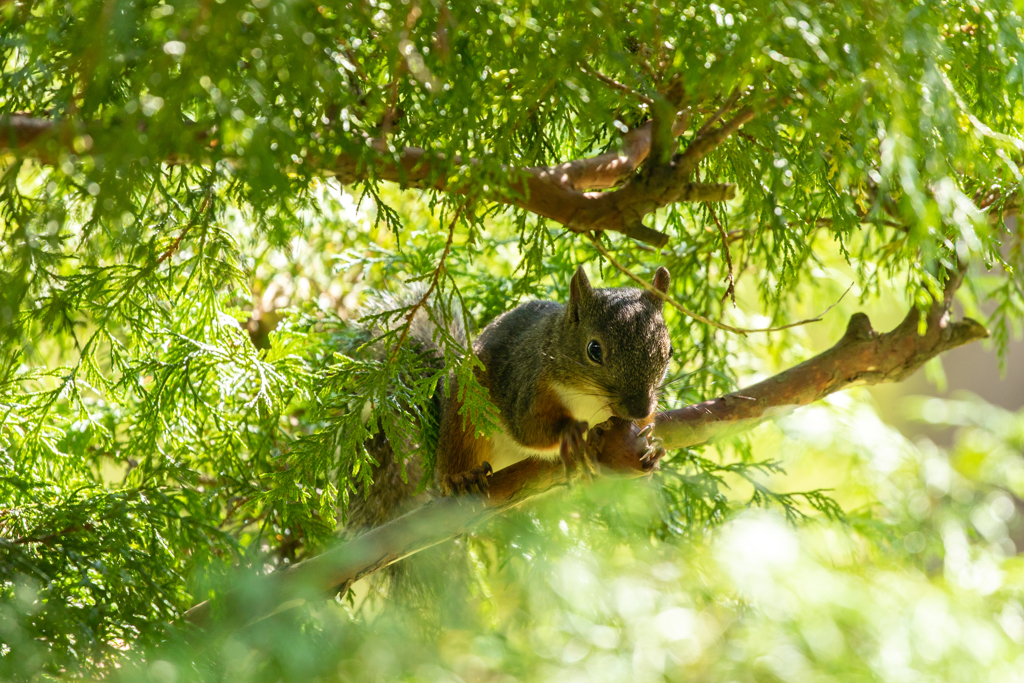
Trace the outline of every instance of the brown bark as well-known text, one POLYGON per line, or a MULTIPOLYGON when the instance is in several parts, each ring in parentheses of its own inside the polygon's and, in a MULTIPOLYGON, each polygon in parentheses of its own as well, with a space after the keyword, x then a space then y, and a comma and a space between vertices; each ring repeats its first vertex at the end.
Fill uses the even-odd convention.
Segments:
POLYGON ((892 332, 880 333, 873 330, 867 316, 859 312, 851 318, 846 333, 835 346, 814 358, 750 387, 701 403, 658 414, 656 433, 668 449, 700 445, 721 436, 748 429, 767 418, 817 401, 834 392, 854 386, 901 381, 930 359, 947 350, 987 336, 988 332, 981 324, 971 319, 941 324, 930 322, 925 335, 917 335, 918 313, 915 308, 892 332))
MULTIPOLYGON (((674 202, 723 202, 736 196, 734 184, 705 184, 689 180, 700 159, 747 121, 734 119, 712 132, 697 136, 685 152, 666 165, 658 165, 637 179, 632 176, 650 153, 652 124, 648 122, 623 135, 620 150, 546 167, 506 168, 507 184, 491 189, 485 199, 519 207, 552 220, 575 232, 598 230, 617 231, 638 240, 660 246, 667 242, 667 236, 641 224, 647 214, 674 202), (623 184, 620 190, 600 192, 623 184)), ((347 184, 373 177, 398 183, 404 187, 424 188, 464 195, 472 189, 452 178, 459 168, 479 164, 479 160, 450 159, 414 146, 391 152, 382 140, 367 140, 367 145, 374 151, 369 161, 345 154, 329 159, 305 161, 319 165, 321 171, 347 184)), ((74 127, 50 120, 21 115, 0 117, 0 150, 32 157, 45 164, 57 164, 62 153, 73 149, 75 136, 103 133, 98 127, 84 124, 74 127)), ((688 117, 684 115, 675 120, 671 132, 675 137, 685 131, 688 117)), ((206 130, 198 130, 195 137, 201 142, 213 137, 206 130)), ((180 157, 166 159, 171 163, 184 163, 180 157)))
MULTIPOLYGON (((899 326, 887 333, 874 332, 866 315, 859 313, 851 317, 846 333, 832 348, 767 380, 710 401, 658 414, 655 433, 669 449, 695 446, 738 431, 851 386, 900 381, 944 351, 988 336, 987 330, 975 320, 951 321, 949 311, 953 293, 959 284, 959 277, 950 280, 944 299, 935 303, 926 313, 924 334, 918 334, 920 315, 914 308, 899 326)), ((315 599, 419 551, 458 536, 482 522, 566 481, 560 463, 527 459, 492 475, 488 498, 448 498, 436 500, 393 521, 285 571, 267 576, 255 604, 250 596, 228 595, 221 606, 225 616, 242 621, 267 614, 288 601, 315 599)), ((620 421, 591 444, 599 453, 597 461, 609 470, 637 477, 650 469, 641 459, 649 444, 634 423, 620 421)), ((210 602, 202 602, 185 613, 185 620, 198 625, 208 624, 212 615, 210 602)))
MULTIPOLYGON (((436 499, 407 514, 284 571, 267 575, 255 596, 240 591, 230 592, 216 608, 208 601, 204 601, 189 609, 184 616, 185 621, 201 626, 207 625, 215 614, 238 624, 269 614, 285 603, 321 598, 408 556, 456 537, 496 515, 515 507, 557 485, 567 483, 561 464, 530 459, 519 462, 491 475, 487 499, 469 496, 436 499)), ((606 470, 628 476, 638 476, 649 472, 651 467, 640 461, 648 446, 648 440, 632 422, 618 421, 600 437, 598 462, 606 470)))

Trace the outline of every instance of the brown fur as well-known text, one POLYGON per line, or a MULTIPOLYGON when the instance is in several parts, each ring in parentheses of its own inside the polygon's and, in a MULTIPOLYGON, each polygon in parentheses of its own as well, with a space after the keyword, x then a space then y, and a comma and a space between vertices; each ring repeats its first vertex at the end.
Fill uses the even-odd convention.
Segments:
MULTIPOLYGON (((650 421, 656 406, 657 390, 664 375, 670 353, 669 336, 662 317, 662 298, 639 289, 593 289, 581 267, 572 279, 568 306, 538 301, 525 303, 492 321, 472 344, 485 369, 478 378, 500 413, 504 436, 525 450, 548 451, 560 445, 586 417, 573 414, 554 389, 556 385, 578 393, 585 400, 605 411, 607 417, 614 415, 624 419, 650 421), (607 362, 598 364, 587 358, 587 344, 598 339, 607 354, 607 362)), ((479 468, 493 455, 494 441, 477 435, 477 428, 462 416, 457 386, 452 385, 443 400, 436 473, 445 493, 452 493, 451 477, 479 468)), ((659 267, 653 282, 658 290, 667 292, 670 280, 667 270, 659 267)))
MULTIPOLYGON (((378 465, 373 467, 372 483, 365 487, 360 480, 356 481, 354 494, 350 498, 346 535, 354 536, 384 523, 425 502, 429 497, 427 493, 416 494, 422 475, 422 469, 418 459, 412 458, 405 461, 405 480, 402 476, 402 467, 396 459, 393 447, 378 424, 377 433, 363 444, 378 465)), ((405 452, 412 452, 412 444, 402 444, 405 452)))
POLYGON ((532 410, 522 416, 521 431, 523 445, 538 448, 550 448, 558 445, 565 430, 575 422, 570 412, 551 388, 550 380, 543 375, 538 383, 538 389, 532 410))
POLYGON ((452 378, 449 397, 443 401, 436 466, 442 489, 445 493, 450 493, 445 477, 470 471, 488 460, 491 452, 491 443, 489 439, 479 435, 475 426, 461 414, 462 402, 459 398, 457 381, 452 378))

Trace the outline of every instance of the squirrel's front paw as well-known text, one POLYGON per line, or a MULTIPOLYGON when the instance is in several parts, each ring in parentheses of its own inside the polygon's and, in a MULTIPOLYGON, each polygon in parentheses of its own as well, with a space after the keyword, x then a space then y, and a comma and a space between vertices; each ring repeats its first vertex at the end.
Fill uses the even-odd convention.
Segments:
POLYGON ((445 476, 442 480, 442 490, 445 495, 463 495, 470 493, 486 496, 488 491, 488 477, 494 472, 491 466, 487 461, 465 472, 445 476))
POLYGON ((656 469, 661 459, 666 453, 662 440, 656 437, 652 437, 654 425, 655 424, 651 423, 644 426, 639 432, 638 437, 643 439, 646 444, 646 448, 640 457, 640 462, 644 472, 650 472, 656 469))
POLYGON ((584 421, 577 421, 566 428, 563 432, 559 452, 567 480, 570 480, 573 475, 582 476, 589 480, 596 469, 590 457, 587 446, 585 436, 588 429, 588 423, 584 421))

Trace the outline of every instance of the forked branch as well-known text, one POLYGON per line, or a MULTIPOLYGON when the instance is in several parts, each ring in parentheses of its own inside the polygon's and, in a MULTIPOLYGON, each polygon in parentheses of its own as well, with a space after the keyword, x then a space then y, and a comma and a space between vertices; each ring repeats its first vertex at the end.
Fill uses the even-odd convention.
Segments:
MULTIPOLYGON (((667 236, 642 225, 642 217, 672 202, 720 202, 736 196, 734 184, 706 184, 692 181, 689 177, 699 158, 685 170, 675 161, 665 167, 672 171, 653 173, 659 180, 652 185, 651 177, 638 178, 633 175, 650 153, 652 125, 650 121, 624 134, 619 150, 550 166, 521 168, 506 166, 501 169, 507 180, 481 194, 481 189, 458 179, 460 169, 481 165, 481 159, 450 158, 415 146, 391 150, 383 139, 368 139, 362 154, 345 153, 329 158, 307 158, 303 161, 346 184, 368 179, 394 181, 404 187, 427 188, 447 193, 464 194, 518 207, 561 224, 572 231, 612 230, 660 247, 667 242, 667 236), (621 190, 601 192, 622 185, 621 190)), ((56 164, 78 144, 102 149, 102 138, 111 132, 99 124, 65 122, 22 115, 0 116, 0 151, 31 157, 44 164, 56 164)), ((215 153, 216 135, 210 130, 198 128, 192 136, 201 154, 241 164, 245 160, 215 153)), ((727 123, 713 133, 697 137, 691 145, 700 142, 703 155, 732 132, 727 123)), ((204 163, 206 159, 187 159, 180 150, 166 153, 165 163, 204 163)), ((689 117, 684 112, 674 122, 670 133, 676 137, 685 131, 689 117)))

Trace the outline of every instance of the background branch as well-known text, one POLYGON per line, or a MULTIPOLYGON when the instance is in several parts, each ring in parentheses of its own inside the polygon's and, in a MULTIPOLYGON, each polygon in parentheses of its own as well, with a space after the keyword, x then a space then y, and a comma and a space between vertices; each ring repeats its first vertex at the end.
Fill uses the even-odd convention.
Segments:
MULTIPOLYGON (((595 229, 617 231, 638 240, 661 247, 667 242, 667 236, 642 225, 641 218, 669 202, 723 202, 736 196, 733 184, 708 184, 686 181, 676 173, 676 187, 659 189, 659 201, 650 201, 649 192, 584 192, 611 188, 627 181, 649 154, 651 147, 652 123, 648 122, 623 136, 621 150, 552 166, 523 168, 505 167, 508 180, 506 188, 494 188, 485 199, 515 206, 552 220, 577 233, 595 229)), ((406 147, 399 151, 390 151, 383 139, 368 139, 366 144, 376 153, 370 160, 344 153, 330 159, 308 159, 307 163, 319 164, 322 171, 347 184, 371 178, 397 182, 403 187, 430 189, 463 195, 480 192, 464 183, 452 182, 450 175, 458 169, 479 164, 479 159, 450 158, 416 147, 406 147)), ((0 117, 0 150, 30 156, 45 164, 58 164, 62 152, 72 151, 75 136, 96 138, 104 132, 95 125, 78 126, 22 115, 0 117)), ((673 122, 670 134, 677 136, 685 130, 689 115, 685 113, 673 122)), ((172 154, 165 160, 169 163, 186 163, 189 159, 172 154)), ((215 137, 206 130, 196 132, 196 140, 203 141, 215 137)))
POLYGON ((731 200, 735 195, 735 185, 707 185, 689 180, 701 160, 757 114, 752 107, 744 107, 735 116, 718 127, 695 137, 683 153, 675 155, 668 163, 648 164, 644 171, 621 189, 588 197, 591 201, 574 208, 570 223, 562 223, 578 233, 588 229, 620 232, 658 247, 667 243, 667 237, 659 233, 645 234, 652 231, 641 223, 645 216, 667 205, 678 202, 705 201, 717 202, 731 200))
MULTIPOLYGON (((326 597, 353 582, 420 551, 456 537, 496 515, 519 505, 554 486, 566 483, 562 463, 527 459, 491 475, 487 499, 471 496, 438 498, 402 516, 283 571, 267 575, 257 592, 230 591, 215 603, 204 601, 189 609, 184 616, 185 621, 200 626, 209 624, 213 615, 239 625, 272 613, 282 605, 296 605, 306 600, 326 597)), ((599 432, 593 429, 588 443, 599 453, 597 460, 605 469, 637 477, 651 470, 639 458, 647 451, 648 441, 631 422, 617 421, 612 428, 599 432)))

